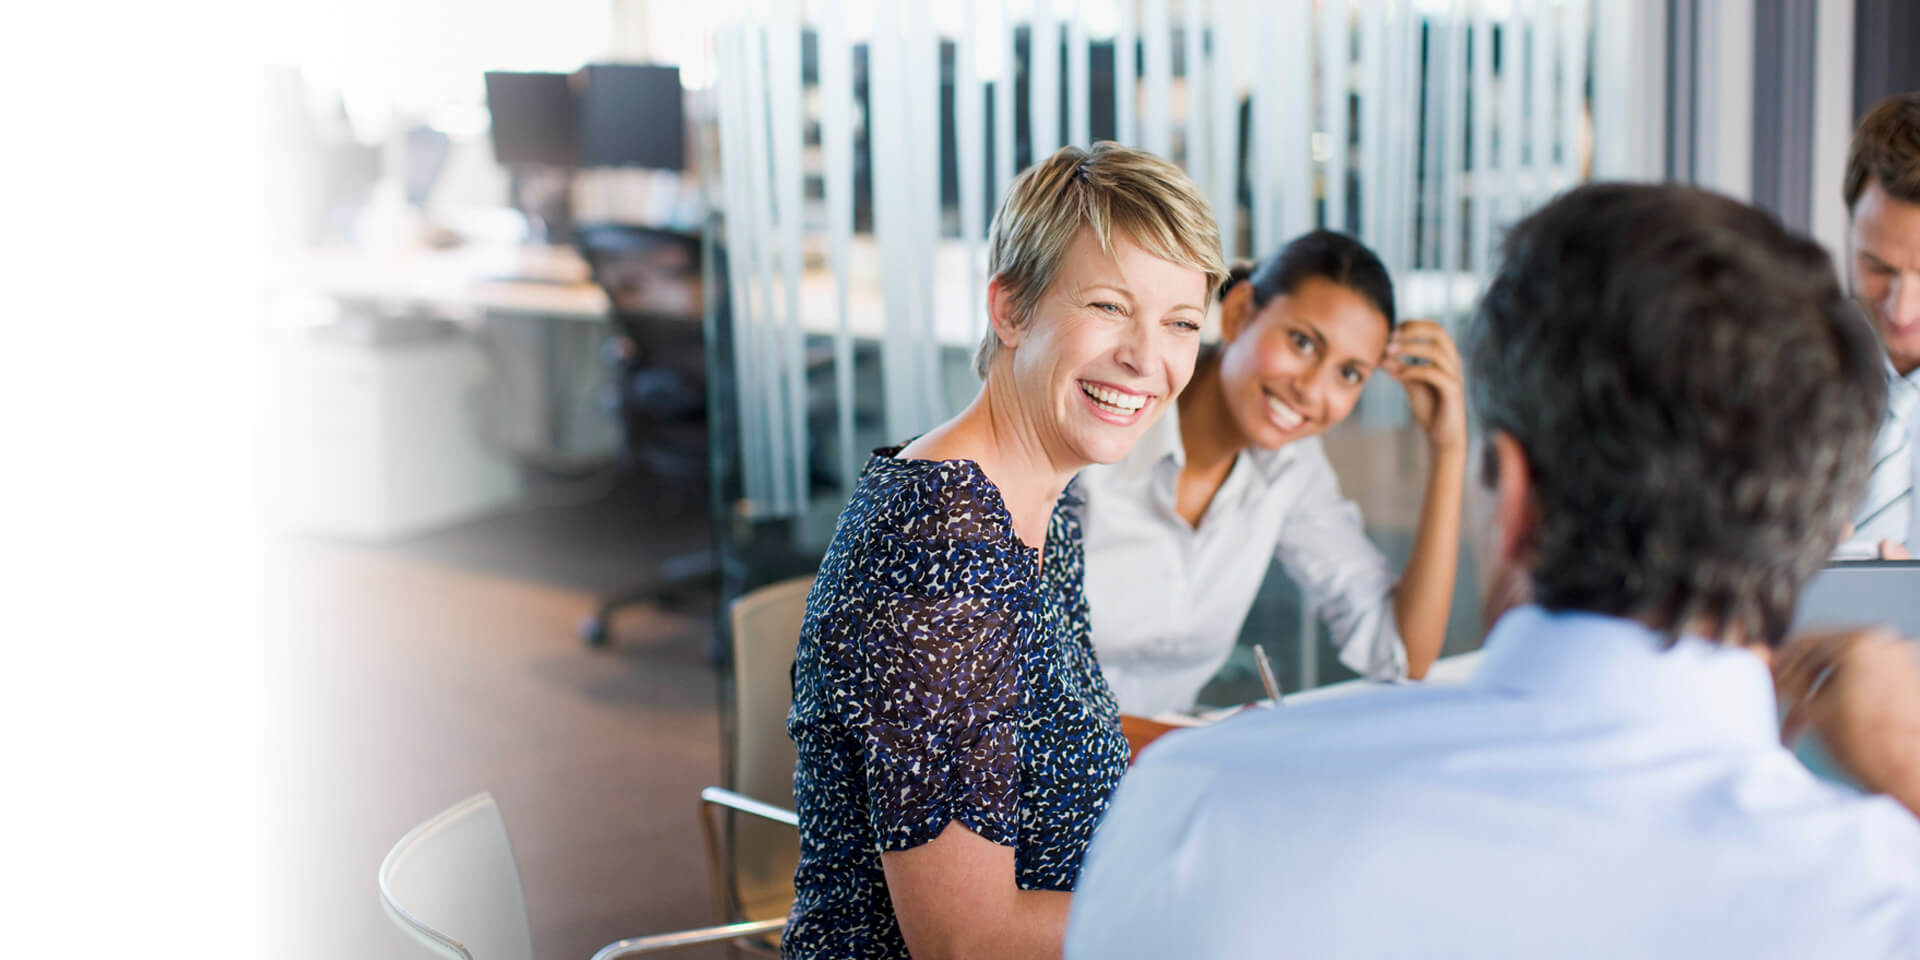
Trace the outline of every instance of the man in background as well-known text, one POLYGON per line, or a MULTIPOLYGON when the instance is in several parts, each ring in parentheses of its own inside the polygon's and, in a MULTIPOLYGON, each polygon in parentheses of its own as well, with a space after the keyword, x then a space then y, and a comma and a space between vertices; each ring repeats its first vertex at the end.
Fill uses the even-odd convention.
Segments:
POLYGON ((1886 352, 1887 412, 1869 459, 1872 467, 1866 494, 1853 516, 1854 532, 1837 555, 1840 559, 1881 556, 1906 558, 1911 545, 1920 544, 1920 512, 1914 494, 1920 471, 1920 381, 1920 92, 1892 96, 1872 109, 1857 127, 1849 150, 1843 192, 1850 219, 1848 263, 1852 292, 1869 316, 1886 352))
POLYGON ((1832 552, 1866 483, 1868 456, 1885 400, 1882 352, 1844 295, 1827 254, 1760 211, 1720 196, 1678 186, 1598 185, 1575 189, 1516 225, 1468 340, 1469 388, 1488 439, 1482 479, 1494 491, 1491 596, 1528 595, 1531 604, 1490 609, 1486 655, 1466 686, 1392 688, 1314 704, 1245 713, 1209 729, 1172 733, 1143 753, 1095 835, 1069 917, 1068 958, 1177 956, 1682 958, 1920 956, 1920 665, 1912 645, 1879 631, 1782 641, 1800 590, 1832 552), (1811 723, 1845 770, 1880 796, 1865 796, 1815 779, 1782 744, 1777 702, 1788 704, 1790 724, 1811 723))

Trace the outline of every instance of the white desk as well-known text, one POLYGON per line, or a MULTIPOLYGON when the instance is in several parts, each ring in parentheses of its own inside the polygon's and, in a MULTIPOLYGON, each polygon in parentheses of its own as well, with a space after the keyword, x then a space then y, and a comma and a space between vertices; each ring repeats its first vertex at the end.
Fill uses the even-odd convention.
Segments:
MULTIPOLYGON (((1361 677, 1282 696, 1283 706, 1303 705, 1393 686, 1361 677)), ((1438 659, 1432 666, 1422 683, 1437 685, 1451 685, 1464 683, 1471 678, 1484 652, 1475 650, 1438 659)), ((1271 706, 1271 700, 1262 699, 1252 704, 1243 704, 1204 711, 1197 716, 1180 713, 1163 713, 1147 719, 1157 723, 1178 727, 1203 726, 1231 716, 1252 705, 1271 706)))
POLYGON ((322 316, 338 316, 336 304, 369 306, 372 317, 318 331, 274 331, 265 345, 270 423, 265 470, 273 478, 269 500, 274 519, 296 530, 360 539, 386 540, 509 506, 520 494, 519 459, 582 464, 609 457, 619 442, 618 426, 598 401, 608 373, 599 353, 608 332, 608 300, 573 249, 475 245, 439 250, 416 247, 322 248, 284 264, 270 282, 276 291, 307 302, 330 301, 322 316), (457 331, 423 321, 452 321, 457 331))
MULTIPOLYGON (((1437 659, 1421 683, 1437 685, 1451 685, 1465 683, 1474 673, 1484 651, 1475 650, 1437 659)), ((1305 704, 1349 695, 1390 685, 1359 678, 1283 695, 1283 703, 1287 705, 1305 704)))
POLYGON ((341 300, 368 302, 397 313, 420 312, 460 321, 475 319, 486 310, 599 322, 607 318, 608 300, 599 286, 591 282, 587 264, 570 248, 483 245, 437 250, 415 247, 385 249, 349 247, 323 248, 304 253, 281 279, 284 286, 341 300), (552 282, 517 282, 514 277, 538 277, 552 282))

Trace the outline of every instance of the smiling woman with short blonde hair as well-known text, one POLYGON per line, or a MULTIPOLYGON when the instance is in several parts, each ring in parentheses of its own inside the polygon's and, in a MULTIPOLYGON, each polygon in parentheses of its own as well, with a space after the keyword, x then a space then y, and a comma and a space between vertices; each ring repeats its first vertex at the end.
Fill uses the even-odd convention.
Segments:
POLYGON ((1120 459, 1191 378, 1210 297, 1224 273, 1216 228, 1196 187, 1176 167, 1148 154, 1103 143, 1090 152, 1066 147, 1017 179, 993 226, 988 339, 979 352, 983 389, 961 414, 905 445, 875 451, 841 516, 809 598, 796 661, 790 729, 799 751, 794 790, 802 840, 795 903, 781 949, 786 957, 1058 957, 1082 853, 1130 756, 1113 699, 1094 659, 1082 583, 1082 546, 1068 481, 1084 466, 1120 459))

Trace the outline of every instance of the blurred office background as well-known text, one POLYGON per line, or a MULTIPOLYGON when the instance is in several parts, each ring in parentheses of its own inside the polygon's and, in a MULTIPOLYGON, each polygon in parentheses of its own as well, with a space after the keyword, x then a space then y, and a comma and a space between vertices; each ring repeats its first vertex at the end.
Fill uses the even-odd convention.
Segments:
MULTIPOLYGON (((1001 191, 1020 169, 1059 146, 1114 138, 1181 163, 1212 200, 1230 259, 1259 256, 1314 226, 1350 231, 1379 251, 1393 273, 1403 312, 1463 330, 1507 224, 1566 186, 1592 178, 1685 180, 1751 199, 1841 251, 1840 169, 1853 119, 1886 93, 1920 87, 1920 13, 1898 0, 816 0, 787 2, 343 0, 298 10, 273 37, 259 75, 265 275, 260 298, 260 477, 265 537, 263 883, 274 954, 403 956, 372 888, 379 857, 411 824, 483 787, 498 796, 518 849, 537 953, 580 957, 617 936, 698 926, 714 918, 694 804, 699 788, 732 780, 737 749, 727 604, 749 591, 811 572, 867 451, 940 423, 977 389, 968 361, 982 330, 986 230, 1001 191)), ((1426 468, 1397 386, 1379 377, 1326 446, 1378 543, 1398 561, 1409 550, 1426 468)), ((1289 691, 1351 677, 1324 649, 1312 614, 1276 567, 1241 638, 1266 644, 1289 691)), ((1477 501, 1471 495, 1448 653, 1478 646, 1477 501)), ((1203 696, 1215 704, 1244 702, 1259 688, 1246 657, 1235 657, 1203 696)))

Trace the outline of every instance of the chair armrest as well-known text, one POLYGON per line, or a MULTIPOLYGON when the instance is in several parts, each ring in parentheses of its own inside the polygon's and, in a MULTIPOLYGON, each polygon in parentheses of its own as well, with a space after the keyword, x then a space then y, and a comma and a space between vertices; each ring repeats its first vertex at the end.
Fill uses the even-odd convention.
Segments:
POLYGON ((723 921, 743 919, 740 896, 730 864, 732 852, 724 845, 730 842, 730 834, 722 829, 717 821, 724 809, 747 814, 798 828, 797 813, 721 787, 709 786, 701 791, 701 824, 708 855, 710 875, 714 886, 714 902, 716 918, 723 921))
POLYGON ((724 807, 791 826, 798 827, 797 816, 795 812, 757 800, 721 787, 712 786, 702 789, 701 799, 704 804, 724 807))
POLYGON ((593 955, 592 960, 607 960, 672 950, 772 932, 783 928, 787 921, 783 918, 778 919, 713 926, 644 937, 624 939, 604 946, 593 955))

